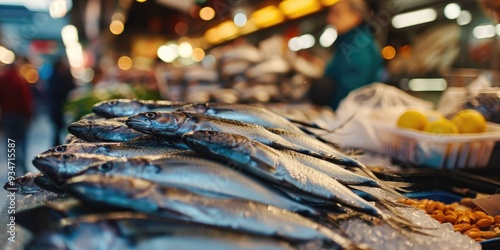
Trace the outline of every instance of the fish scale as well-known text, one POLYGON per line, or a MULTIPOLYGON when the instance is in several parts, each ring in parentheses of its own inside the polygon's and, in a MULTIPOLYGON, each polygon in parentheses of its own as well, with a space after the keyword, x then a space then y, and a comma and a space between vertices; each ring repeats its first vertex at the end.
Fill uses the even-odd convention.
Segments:
POLYGON ((194 151, 206 156, 233 162, 238 163, 244 170, 278 185, 304 192, 323 199, 341 203, 352 208, 374 216, 381 217, 384 215, 381 211, 358 196, 349 189, 328 175, 306 166, 283 154, 259 142, 251 140, 243 136, 223 132, 209 131, 194 131, 184 135, 186 142, 194 151))
POLYGON ((68 180, 69 189, 74 195, 87 202, 94 202, 120 206, 138 211, 160 216, 183 218, 189 221, 249 232, 262 235, 275 236, 285 239, 297 241, 304 241, 317 240, 332 241, 344 248, 352 249, 355 245, 345 237, 304 217, 284 209, 249 201, 237 199, 216 199, 204 197, 184 190, 158 185, 148 181, 129 177, 121 176, 81 175, 68 180))

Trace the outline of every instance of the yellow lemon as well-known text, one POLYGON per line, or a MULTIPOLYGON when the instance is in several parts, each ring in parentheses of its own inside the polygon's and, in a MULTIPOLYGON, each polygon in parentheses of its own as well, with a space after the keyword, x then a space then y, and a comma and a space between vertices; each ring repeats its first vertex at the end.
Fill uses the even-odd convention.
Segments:
POLYGON ((410 129, 423 130, 428 122, 427 119, 426 115, 421 112, 417 110, 408 110, 402 114, 399 118, 397 122, 397 126, 401 128, 406 128, 410 129))
POLYGON ((446 134, 458 134, 459 132, 458 128, 457 127, 452 121, 445 119, 442 119, 431 122, 424 128, 424 131, 431 133, 446 134))
POLYGON ((486 129, 486 122, 484 116, 479 112, 475 110, 470 109, 466 109, 457 113, 452 119, 452 120, 456 125, 461 133, 483 133, 486 129))
POLYGON ((430 110, 429 110, 425 112, 425 114, 427 118, 428 122, 433 122, 438 120, 445 119, 444 115, 436 111, 430 110))

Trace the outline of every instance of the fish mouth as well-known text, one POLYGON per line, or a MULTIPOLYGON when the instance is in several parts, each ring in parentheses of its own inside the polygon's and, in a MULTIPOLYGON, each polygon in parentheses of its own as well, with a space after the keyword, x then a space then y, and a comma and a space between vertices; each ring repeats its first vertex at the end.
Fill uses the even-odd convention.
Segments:
POLYGON ((112 115, 113 111, 113 107, 107 104, 101 104, 93 107, 92 108, 92 112, 93 112, 99 116, 101 117, 108 118, 113 118, 114 116, 112 115), (111 110, 111 112, 107 111, 110 110, 111 110))
POLYGON ((91 141, 88 136, 90 134, 91 130, 91 126, 89 125, 85 125, 81 123, 77 122, 68 125, 67 130, 72 134, 79 138, 84 140, 91 141))
POLYGON ((147 133, 151 131, 152 124, 151 121, 148 120, 146 121, 139 118, 129 117, 125 122, 125 123, 129 128, 142 132, 147 133))
POLYGON ((59 183, 58 178, 56 171, 57 167, 55 163, 47 157, 44 155, 39 155, 34 158, 32 162, 34 166, 42 172, 44 176, 47 176, 51 183, 58 187, 61 187, 61 183, 59 183))

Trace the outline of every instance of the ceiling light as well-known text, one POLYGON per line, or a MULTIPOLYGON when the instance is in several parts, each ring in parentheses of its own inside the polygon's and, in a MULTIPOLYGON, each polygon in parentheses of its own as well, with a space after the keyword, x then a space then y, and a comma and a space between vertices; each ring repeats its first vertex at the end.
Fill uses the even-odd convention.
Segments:
POLYGON ((176 44, 172 44, 170 45, 163 45, 158 48, 157 52, 157 56, 163 61, 169 63, 173 62, 178 56, 178 47, 176 44))
POLYGON ((387 46, 382 49, 382 57, 387 60, 393 59, 395 57, 396 53, 396 51, 394 47, 392 46, 387 46))
POLYGON ((462 25, 460 26, 466 25, 470 23, 472 19, 472 16, 470 12, 466 10, 462 10, 456 20, 457 22, 457 24, 462 25))
POLYGON ((207 21, 212 20, 215 16, 215 10, 213 8, 209 7, 204 7, 199 11, 199 15, 201 19, 207 21))
POLYGON ((461 10, 460 6, 458 4, 454 3, 451 3, 447 5, 446 6, 444 9, 444 13, 445 17, 451 20, 454 19, 458 18, 460 14, 461 10))
POLYGON ((77 43, 79 41, 77 28, 73 25, 65 25, 61 30, 61 35, 63 42, 65 46, 69 46, 70 44, 77 43))
POLYGON ((110 23, 109 28, 112 34, 117 35, 121 34, 124 30, 124 23, 122 21, 118 20, 115 20, 110 23))
POLYGON ((179 45, 178 50, 179 55, 184 58, 187 58, 191 56, 193 52, 193 49, 191 44, 187 42, 184 42, 179 45))
POLYGON ((132 67, 133 63, 132 59, 130 57, 126 56, 123 56, 119 58, 117 63, 118 67, 122 70, 128 70, 132 67))
POLYGON ((490 25, 483 25, 474 27, 473 31, 473 36, 478 39, 490 38, 495 36, 495 28, 493 25, 489 24, 490 25))
POLYGON ((191 58, 196 62, 199 62, 203 60, 205 56, 205 51, 204 53, 203 49, 199 48, 197 48, 193 49, 193 50, 191 58))
POLYGON ((324 30, 319 39, 319 42, 321 46, 327 48, 331 46, 337 38, 338 36, 337 30, 332 27, 329 26, 324 30))
POLYGON ((321 7, 320 3, 316 0, 299 0, 301 1, 293 0, 285 0, 285 1, 280 2, 279 7, 282 11, 287 17, 292 19, 300 17, 317 11, 321 9, 321 7))
POLYGON ((283 22, 285 18, 282 13, 277 7, 273 5, 268 6, 255 11, 251 14, 250 21, 252 21, 255 25, 260 27, 263 28, 267 27, 283 22))
POLYGON ((239 27, 244 27, 247 22, 247 18, 245 14, 241 13, 237 13, 234 17, 234 24, 239 27))
POLYGON ((394 16, 391 23, 392 23, 393 27, 398 29, 416 25, 431 22, 435 20, 437 16, 436 10, 429 8, 425 9, 423 9, 416 11, 401 14, 394 16))

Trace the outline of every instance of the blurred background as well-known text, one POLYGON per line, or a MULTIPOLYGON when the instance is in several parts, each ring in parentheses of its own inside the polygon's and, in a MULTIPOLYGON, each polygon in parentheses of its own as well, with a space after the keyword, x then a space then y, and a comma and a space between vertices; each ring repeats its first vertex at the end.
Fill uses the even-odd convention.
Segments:
MULTIPOLYGON (((25 144, 26 152, 17 156, 29 170, 34 170, 29 162, 37 154, 52 146, 59 144, 66 133, 65 126, 90 111, 91 106, 98 101, 114 98, 185 100, 195 102, 217 101, 254 103, 319 104, 310 94, 310 88, 322 78, 339 34, 327 20, 332 7, 339 0, 255 0, 36 0, 0 0, 0 87, 2 106, 2 140, 6 140, 5 131, 9 126, 26 132, 27 136, 18 143, 25 144), (8 118, 11 110, 21 114, 13 118, 8 118), (17 80, 19 84, 11 86, 17 80)), ((376 39, 377 51, 383 60, 383 70, 380 80, 420 98, 436 103, 442 92, 450 86, 464 86, 483 74, 489 81, 498 86, 500 24, 495 20, 500 1, 474 0, 454 1, 444 0, 380 1, 368 0, 366 26, 376 39)), ((363 46, 363 39, 354 37, 356 46, 344 48, 344 55, 356 55, 358 49, 363 46)), ((1 159, 5 159, 5 142, 0 150, 1 159)))

